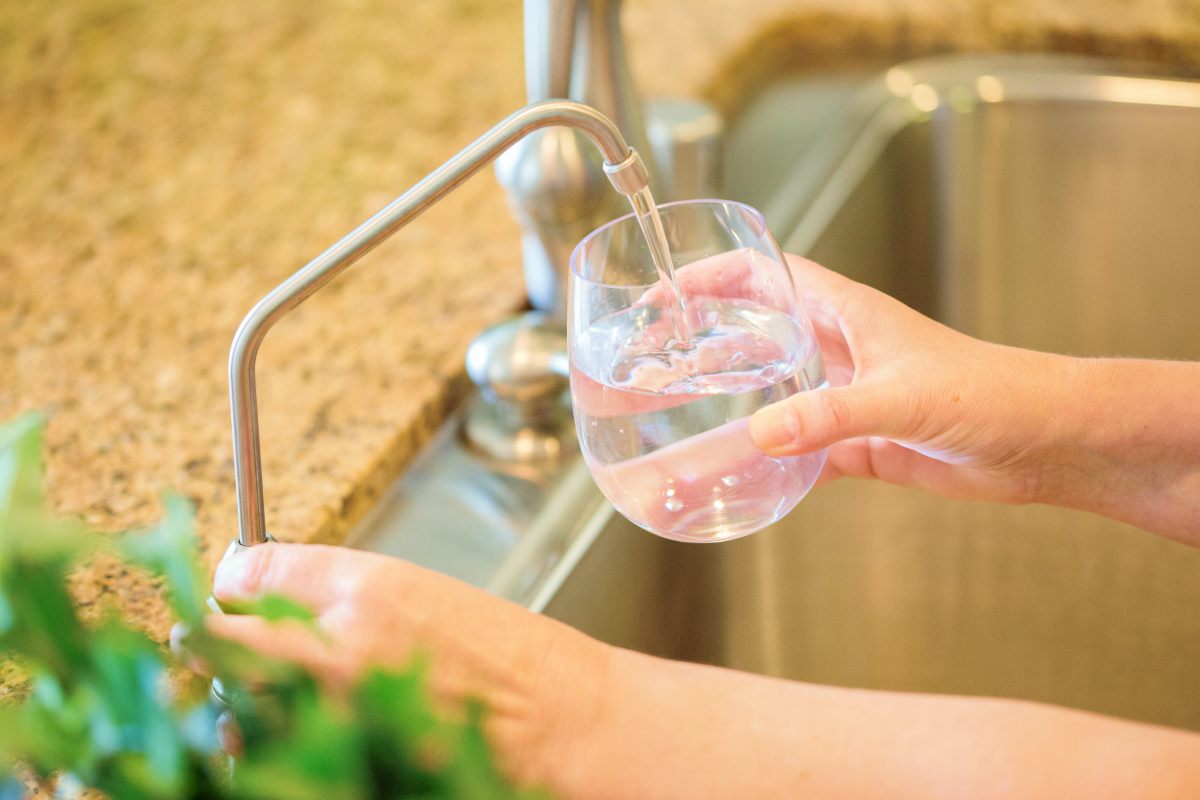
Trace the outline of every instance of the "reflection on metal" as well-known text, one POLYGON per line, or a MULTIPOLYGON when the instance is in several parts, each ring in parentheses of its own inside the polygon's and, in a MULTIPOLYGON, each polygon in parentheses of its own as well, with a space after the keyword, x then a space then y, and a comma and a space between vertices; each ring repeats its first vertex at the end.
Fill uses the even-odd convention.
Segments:
POLYGON ((910 93, 909 98, 914 106, 920 111, 926 113, 931 113, 937 109, 939 105, 939 96, 937 91, 932 87, 927 84, 922 83, 914 87, 910 93))
POLYGON ((467 353, 467 371, 480 393, 469 406, 463 430, 465 441, 487 457, 515 467, 553 463, 576 448, 567 393, 568 371, 566 333, 558 321, 541 312, 531 312, 487 329, 472 342, 467 353))
POLYGON ((893 67, 884 74, 885 85, 891 93, 898 97, 908 97, 912 90, 914 85, 913 79, 910 73, 906 70, 900 67, 893 67))
POLYGON ((982 75, 977 78, 975 86, 976 92, 978 96, 982 101, 992 103, 1001 102, 1004 98, 1004 92, 1003 85, 999 79, 992 75, 982 75))

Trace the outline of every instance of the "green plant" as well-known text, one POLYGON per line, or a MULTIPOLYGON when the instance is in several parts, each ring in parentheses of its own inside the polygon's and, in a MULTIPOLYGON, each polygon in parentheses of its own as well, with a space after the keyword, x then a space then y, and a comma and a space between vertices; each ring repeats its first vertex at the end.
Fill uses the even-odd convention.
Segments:
MULTIPOLYGON (((28 414, 0 428, 0 656, 15 660, 30 678, 21 700, 0 707, 0 798, 24 796, 23 774, 41 782, 58 774, 117 798, 274 798, 338 800, 377 798, 481 798, 518 796, 497 771, 480 727, 482 708, 471 707, 466 723, 450 722, 432 711, 419 663, 402 672, 373 671, 347 697, 326 693, 312 675, 292 664, 271 661, 205 633, 207 579, 200 565, 189 506, 179 497, 166 497, 164 519, 151 530, 108 536, 47 512, 42 486, 41 417, 28 414), (244 751, 232 773, 218 748, 214 725, 222 709, 210 700, 167 696, 166 677, 171 664, 160 645, 110 612, 96 626, 80 620, 66 586, 73 565, 102 553, 114 555, 163 578, 172 609, 192 629, 186 645, 223 680, 244 738, 244 751), (253 674, 257 690, 247 684, 253 674)), ((275 596, 248 610, 274 618, 308 618, 305 609, 275 596)))

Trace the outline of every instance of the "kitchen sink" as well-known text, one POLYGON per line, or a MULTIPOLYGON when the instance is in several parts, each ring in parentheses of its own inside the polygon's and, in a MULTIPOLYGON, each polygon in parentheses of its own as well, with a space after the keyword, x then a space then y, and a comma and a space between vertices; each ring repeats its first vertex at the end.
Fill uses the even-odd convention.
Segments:
MULTIPOLYGON (((1200 223, 1200 83, 1128 74, 1077 61, 955 58, 895 67, 846 98, 822 139, 788 146, 787 121, 803 110, 805 77, 769 89, 742 117, 782 137, 770 143, 761 130, 733 132, 757 143, 748 172, 785 177, 764 197, 747 185, 739 198, 763 207, 782 245, 893 295, 968 334, 1013 345, 1084 355, 1200 358, 1200 223)), ((788 518, 754 537, 712 546, 677 544, 645 534, 615 514, 545 608, 548 613, 612 642, 651 652, 817 682, 902 690, 1023 697, 1200 730, 1200 552, 1090 514, 1047 507, 1009 507, 949 500, 865 481, 845 481, 816 489, 788 518)))
MULTIPOLYGON (((821 683, 899 690, 1019 697, 1200 730, 1200 552, 1090 514, 1041 506, 1012 507, 949 500, 867 481, 842 481, 816 489, 790 516, 758 535, 717 545, 676 544, 639 530, 602 502, 576 457, 556 472, 557 505, 527 522, 536 532, 480 533, 480 520, 472 519, 472 536, 492 536, 493 561, 482 563, 443 553, 434 563, 615 644, 657 654, 821 683)), ((876 287, 971 335, 1014 345, 1079 354, 1200 359, 1200 223, 1200 82, 1137 68, 1063 58, 951 57, 900 65, 831 91, 829 77, 783 76, 756 94, 730 126, 726 194, 762 208, 781 245, 876 287)), ((376 518, 358 536, 355 544, 422 560, 432 534, 383 535, 376 518)))

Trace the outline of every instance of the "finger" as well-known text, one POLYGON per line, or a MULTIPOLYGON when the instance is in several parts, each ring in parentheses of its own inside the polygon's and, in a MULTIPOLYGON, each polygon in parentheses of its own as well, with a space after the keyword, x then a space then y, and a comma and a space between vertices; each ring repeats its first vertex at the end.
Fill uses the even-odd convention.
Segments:
POLYGON ((205 662, 189 650, 186 643, 186 639, 191 634, 191 629, 183 623, 176 623, 172 628, 169 635, 169 646, 176 659, 188 669, 202 676, 211 676, 211 670, 205 662))
POLYGON ((328 546, 270 543, 247 548, 239 548, 225 557, 218 565, 214 578, 213 593, 218 601, 226 602, 255 599, 268 594, 280 594, 306 606, 318 614, 336 602, 343 594, 349 582, 356 579, 378 556, 345 548, 328 546))
POLYGON ((832 473, 841 476, 878 479, 891 484, 922 489, 949 498, 1009 501, 1017 489, 1011 482, 975 469, 943 462, 893 441, 878 437, 867 437, 841 442, 831 447, 826 463, 832 473))
POLYGON ((800 455, 817 451, 843 440, 871 435, 892 436, 907 428, 906 412, 893 391, 881 385, 858 383, 848 386, 818 389, 803 392, 756 412, 750 423, 750 432, 755 445, 770 455, 800 455))
POLYGON ((269 657, 295 663, 334 685, 345 686, 351 682, 355 669, 354 661, 342 654, 335 653, 329 643, 308 627, 294 621, 270 622, 259 617, 232 615, 215 615, 205 618, 206 629, 213 635, 244 646, 269 657))
POLYGON ((828 297, 839 297, 859 284, 846 277, 811 260, 792 254, 785 254, 785 260, 799 293, 802 297, 809 291, 828 297))
POLYGON ((237 758, 241 756, 244 751, 244 739, 240 728, 231 710, 226 710, 219 715, 216 724, 216 731, 219 745, 223 751, 232 757, 237 758))

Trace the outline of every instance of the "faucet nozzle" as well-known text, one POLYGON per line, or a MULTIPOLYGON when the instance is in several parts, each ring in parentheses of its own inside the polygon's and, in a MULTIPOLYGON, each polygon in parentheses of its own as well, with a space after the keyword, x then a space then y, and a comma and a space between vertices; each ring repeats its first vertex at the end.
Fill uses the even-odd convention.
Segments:
POLYGON ((632 196, 647 187, 649 182, 649 176, 647 168, 636 150, 630 148, 627 157, 620 162, 615 164, 606 161, 603 166, 604 171, 613 187, 624 196, 632 196))

